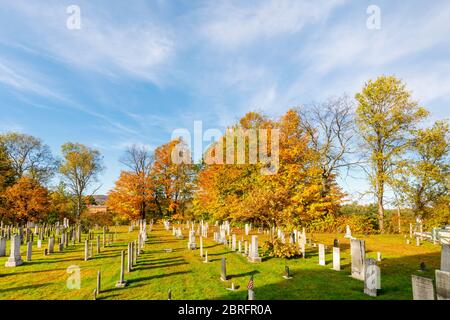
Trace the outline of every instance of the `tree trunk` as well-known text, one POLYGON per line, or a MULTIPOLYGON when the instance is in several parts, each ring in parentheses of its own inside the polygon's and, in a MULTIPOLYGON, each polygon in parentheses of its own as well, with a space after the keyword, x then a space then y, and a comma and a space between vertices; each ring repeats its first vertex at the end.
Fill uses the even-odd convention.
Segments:
POLYGON ((383 201, 384 195, 384 186, 382 181, 379 181, 378 184, 377 196, 378 206, 378 210, 379 228, 381 233, 384 233, 384 205, 383 201))

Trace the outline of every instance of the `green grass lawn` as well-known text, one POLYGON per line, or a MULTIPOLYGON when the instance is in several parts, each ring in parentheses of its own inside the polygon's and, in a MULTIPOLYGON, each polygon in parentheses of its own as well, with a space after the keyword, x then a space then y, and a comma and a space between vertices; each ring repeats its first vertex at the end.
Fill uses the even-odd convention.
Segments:
MULTIPOLYGON (((120 267, 120 252, 127 249, 127 241, 137 240, 137 231, 129 233, 126 226, 117 228, 117 241, 96 255, 94 246, 94 257, 84 262, 84 244, 71 245, 61 253, 56 252, 48 256, 43 256, 43 248, 47 246, 47 241, 43 242, 42 249, 37 249, 35 239, 32 261, 17 267, 4 267, 7 257, 0 258, 0 299, 92 299, 96 283, 97 271, 101 269, 102 279, 102 291, 97 299, 167 299, 167 291, 172 290, 172 299, 246 299, 246 288, 250 275, 254 273, 254 290, 256 299, 270 299, 285 300, 300 299, 304 300, 313 299, 412 299, 411 284, 411 275, 416 274, 434 278, 434 270, 439 268, 440 260, 440 246, 425 242, 419 247, 414 244, 407 245, 403 236, 395 235, 376 235, 357 238, 366 240, 366 256, 375 258, 377 250, 383 253, 383 261, 379 263, 381 270, 381 282, 382 290, 377 298, 369 297, 363 293, 363 282, 350 277, 349 241, 341 235, 329 234, 314 234, 315 240, 328 246, 326 266, 318 266, 318 248, 307 247, 307 258, 290 259, 266 258, 259 264, 249 263, 245 257, 213 241, 211 229, 209 238, 203 241, 204 251, 208 250, 209 264, 203 263, 198 250, 188 251, 187 246, 187 230, 183 230, 185 240, 178 240, 159 223, 149 234, 144 250, 137 260, 137 265, 131 273, 124 273, 128 284, 125 288, 115 288, 115 284, 119 277, 120 267), (331 270, 332 257, 331 248, 335 236, 341 241, 341 272, 331 270), (69 276, 67 268, 74 265, 80 267, 81 281, 81 289, 68 289, 66 283, 69 276), (227 275, 231 277, 229 282, 220 281, 221 257, 227 257, 227 275), (294 279, 286 280, 282 277, 286 263, 290 268, 294 279), (421 261, 426 263, 428 271, 424 273, 417 272, 421 261), (232 293, 225 288, 231 286, 231 281, 240 288, 232 293), (173 248, 173 252, 165 253, 163 248, 173 248)), ((26 246, 21 247, 23 261, 25 260, 26 246)), ((263 243, 264 236, 260 234, 259 245, 263 243)), ((237 231, 239 240, 242 232, 237 231)), ((9 255, 9 241, 6 248, 9 255)))

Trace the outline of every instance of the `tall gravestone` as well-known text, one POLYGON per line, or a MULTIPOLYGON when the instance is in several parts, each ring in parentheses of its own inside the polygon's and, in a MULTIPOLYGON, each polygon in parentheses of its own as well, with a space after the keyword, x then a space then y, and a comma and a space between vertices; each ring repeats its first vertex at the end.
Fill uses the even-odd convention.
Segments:
POLYGON ((6 237, 2 236, 1 238, 0 236, 0 257, 6 256, 6 237))
POLYGON ((48 252, 49 254, 54 252, 54 245, 55 241, 54 237, 50 237, 48 241, 48 252))
POLYGON ((413 300, 435 300, 435 295, 433 283, 433 280, 428 278, 423 277, 414 275, 412 275, 412 284, 413 300))
POLYGON ((364 272, 365 250, 365 240, 352 239, 350 240, 351 246, 351 276, 356 279, 364 281, 364 272))
POLYGON ((441 254, 441 265, 440 269, 441 271, 450 272, 450 244, 444 244, 442 245, 441 254))
POLYGON ((23 264, 20 253, 20 244, 21 242, 20 235, 13 235, 11 238, 11 246, 10 255, 8 259, 5 264, 5 267, 13 267, 18 266, 23 264))
POLYGON ((377 265, 375 259, 369 258, 370 259, 365 259, 364 264, 364 293, 370 296, 376 297, 379 289, 381 289, 381 278, 380 269, 377 265))
POLYGON ((436 279, 436 288, 437 300, 450 300, 450 272, 449 272, 438 270, 435 271, 436 279))
POLYGON ((333 270, 338 271, 340 271, 340 248, 338 247, 333 247, 333 270))
POLYGON ((32 260, 32 242, 30 241, 28 242, 27 243, 27 248, 26 257, 26 261, 28 262, 32 260))
POLYGON ((253 263, 260 263, 262 260, 260 256, 259 258, 258 247, 258 236, 254 235, 252 237, 252 241, 248 258, 249 261, 253 263))
POLYGON ((121 260, 120 277, 118 282, 117 280, 115 287, 125 287, 126 285, 126 280, 124 280, 124 273, 125 263, 125 259, 124 254, 125 256, 125 252, 123 249, 121 252, 121 260))
POLYGON ((221 264, 221 275, 220 279, 223 281, 226 281, 227 280, 226 269, 226 258, 222 257, 221 264))
POLYGON ((323 244, 319 244, 318 246, 319 254, 319 265, 325 266, 326 265, 325 258, 325 246, 323 244))

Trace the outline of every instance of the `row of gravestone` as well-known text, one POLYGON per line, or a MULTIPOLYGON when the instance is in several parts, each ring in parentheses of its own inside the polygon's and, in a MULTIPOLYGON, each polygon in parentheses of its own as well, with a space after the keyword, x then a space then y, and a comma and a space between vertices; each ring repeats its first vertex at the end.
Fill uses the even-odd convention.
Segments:
POLYGON ((413 300, 435 300, 435 295, 438 300, 450 300, 450 245, 443 243, 441 253, 441 264, 439 270, 435 270, 435 281, 436 291, 434 288, 433 279, 428 278, 416 275, 412 275, 412 284, 413 300))

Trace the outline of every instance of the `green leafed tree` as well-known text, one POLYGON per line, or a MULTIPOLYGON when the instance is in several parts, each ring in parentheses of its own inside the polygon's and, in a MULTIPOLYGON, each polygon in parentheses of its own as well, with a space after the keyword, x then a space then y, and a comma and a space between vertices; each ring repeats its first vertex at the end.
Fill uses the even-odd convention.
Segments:
POLYGON ((363 146, 366 150, 365 155, 369 167, 367 171, 377 201, 379 225, 380 231, 384 233, 384 207, 386 189, 396 169, 396 164, 407 149, 411 138, 411 133, 415 128, 416 124, 426 117, 428 113, 424 108, 420 107, 416 101, 412 100, 410 93, 401 81, 393 76, 381 76, 377 79, 368 81, 364 86, 361 92, 355 95, 358 105, 356 111, 356 120, 360 134, 364 142, 363 146))
POLYGON ((49 181, 56 171, 57 169, 58 163, 51 153, 50 148, 39 139, 30 135, 13 132, 0 135, 0 142, 3 146, 13 168, 17 179, 26 176, 43 184, 49 181))
POLYGON ((399 185, 407 202, 412 208, 416 215, 421 218, 427 218, 430 213, 430 209, 440 202, 443 198, 449 196, 450 174, 450 133, 448 121, 437 121, 432 127, 428 128, 415 130, 410 148, 412 154, 410 159, 404 161, 402 168, 399 172, 399 185))
POLYGON ((87 191, 94 183, 98 181, 98 175, 103 171, 102 158, 99 151, 88 147, 78 143, 69 143, 62 144, 61 149, 63 159, 59 170, 67 186, 74 196, 76 208, 76 215, 78 220, 84 207, 84 198, 87 191))

